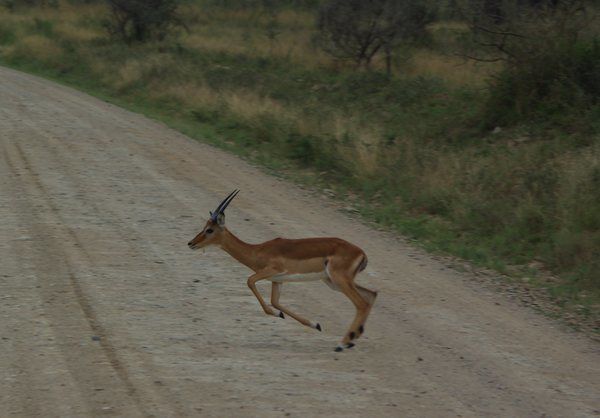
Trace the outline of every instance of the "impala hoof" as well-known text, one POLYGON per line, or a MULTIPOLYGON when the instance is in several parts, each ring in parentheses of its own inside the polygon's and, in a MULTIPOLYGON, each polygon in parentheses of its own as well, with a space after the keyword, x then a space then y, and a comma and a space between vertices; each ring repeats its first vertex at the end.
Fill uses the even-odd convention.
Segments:
POLYGON ((336 352, 342 352, 344 350, 343 346, 339 345, 333 350, 336 352))
POLYGON ((321 325, 318 323, 317 322, 315 329, 319 330, 317 331, 322 331, 321 325))
POLYGON ((285 319, 285 316, 282 311, 280 311, 278 316, 283 319, 285 319))
POLYGON ((355 344, 351 342, 350 342, 346 344, 346 348, 349 349, 355 346, 355 344))

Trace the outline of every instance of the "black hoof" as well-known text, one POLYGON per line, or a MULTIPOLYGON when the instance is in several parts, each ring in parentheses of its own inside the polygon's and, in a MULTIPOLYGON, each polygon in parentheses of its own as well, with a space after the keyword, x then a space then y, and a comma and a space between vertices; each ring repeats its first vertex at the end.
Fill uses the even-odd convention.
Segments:
POLYGON ((349 349, 355 346, 355 344, 351 342, 347 344, 346 343, 346 348, 349 349))
POLYGON ((338 346, 333 350, 336 352, 341 352, 343 351, 343 347, 339 346, 338 346))
POLYGON ((318 322, 315 328, 319 331, 323 331, 322 330, 321 326, 318 322))
POLYGON ((280 311, 279 313, 279 317, 283 319, 285 319, 285 316, 284 316, 283 312, 280 311))

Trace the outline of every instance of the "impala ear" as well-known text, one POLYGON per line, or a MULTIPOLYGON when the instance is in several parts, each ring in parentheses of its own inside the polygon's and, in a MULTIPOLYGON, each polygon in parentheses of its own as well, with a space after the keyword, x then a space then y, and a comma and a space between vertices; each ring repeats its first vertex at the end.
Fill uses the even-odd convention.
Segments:
POLYGON ((225 224, 225 217, 224 213, 220 213, 217 217, 216 221, 219 226, 224 226, 225 224))

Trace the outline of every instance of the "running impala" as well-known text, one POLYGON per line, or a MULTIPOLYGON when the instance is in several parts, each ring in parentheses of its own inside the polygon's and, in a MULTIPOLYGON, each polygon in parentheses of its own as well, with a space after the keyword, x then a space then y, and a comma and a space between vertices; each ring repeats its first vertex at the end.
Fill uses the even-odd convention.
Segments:
POLYGON ((367 318, 378 293, 354 283, 355 276, 367 267, 367 256, 362 249, 344 240, 337 238, 275 239, 258 244, 249 244, 239 239, 225 227, 225 216, 224 211, 240 190, 235 190, 224 199, 210 216, 201 232, 188 243, 189 248, 198 249, 212 245, 220 247, 239 262, 255 272, 247 280, 248 286, 255 296, 266 314, 285 318, 285 313, 304 325, 321 331, 321 324, 310 321, 282 306, 279 301, 282 283, 323 280, 331 289, 339 291, 349 298, 356 308, 355 317, 339 345, 334 350, 339 352, 354 346, 354 341, 363 334, 367 318), (271 301, 272 309, 265 301, 255 285, 259 280, 268 280, 272 282, 271 301))

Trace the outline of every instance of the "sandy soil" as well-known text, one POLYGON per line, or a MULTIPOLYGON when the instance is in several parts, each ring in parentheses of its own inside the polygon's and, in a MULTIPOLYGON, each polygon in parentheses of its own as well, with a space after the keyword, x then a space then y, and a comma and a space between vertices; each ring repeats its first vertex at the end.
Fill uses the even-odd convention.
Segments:
POLYGON ((184 417, 188 416, 333 417, 600 417, 600 355, 598 344, 555 323, 470 280, 469 274, 454 272, 431 257, 385 233, 374 230, 338 212, 332 203, 264 173, 235 157, 192 140, 153 121, 56 84, 7 69, 0 71, 0 417, 184 417), (324 326, 322 334, 288 320, 265 316, 245 284, 249 271, 219 250, 192 252, 186 246, 220 198, 236 187, 243 190, 228 210, 228 227, 246 241, 255 242, 276 237, 340 236, 366 249, 370 267, 357 281, 380 291, 364 336, 352 350, 332 352, 353 316, 353 307, 347 299, 320 283, 284 285, 282 302, 324 326))

